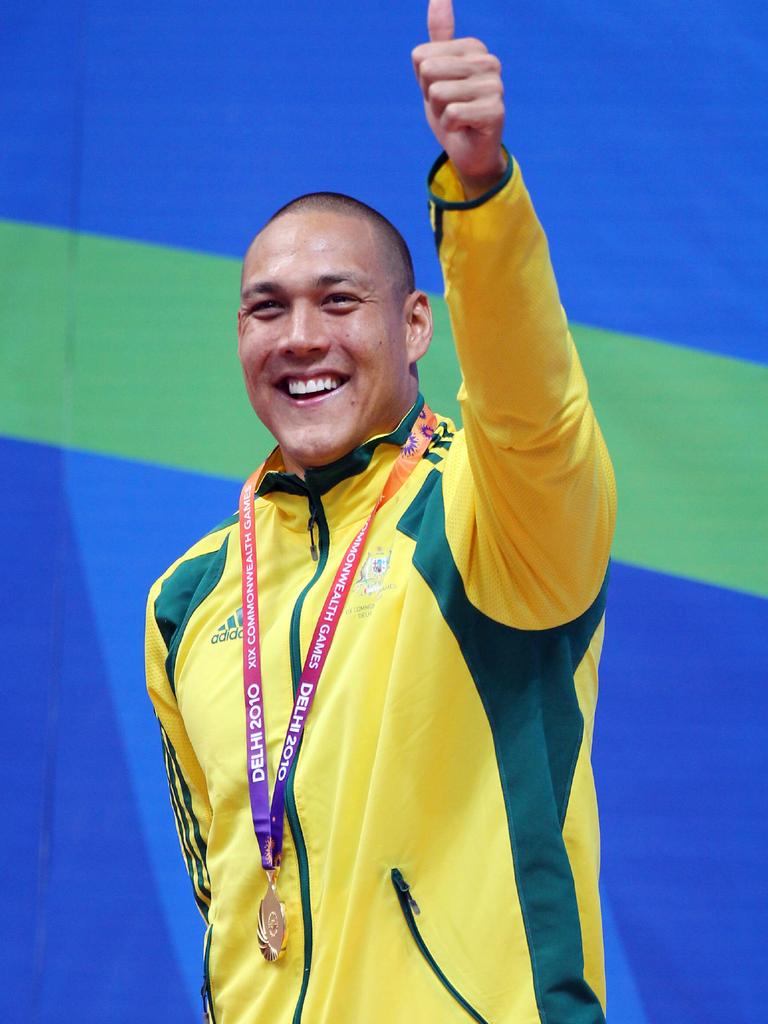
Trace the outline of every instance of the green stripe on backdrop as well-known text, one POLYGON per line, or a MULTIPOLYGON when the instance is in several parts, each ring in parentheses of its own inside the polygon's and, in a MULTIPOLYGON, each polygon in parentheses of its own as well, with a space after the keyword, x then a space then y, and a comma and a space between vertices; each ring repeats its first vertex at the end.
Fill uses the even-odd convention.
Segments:
MULTIPOLYGON (((0 221, 0 326, 0 433, 240 479, 257 463, 271 441, 250 410, 242 386, 234 341, 239 266, 235 260, 0 221)), ((591 382, 592 395, 618 471, 620 513, 615 553, 622 561, 768 596, 768 561, 765 557, 768 514, 768 367, 597 329, 576 326, 574 332, 591 382)), ((422 387, 434 408, 455 415, 457 374, 444 303, 435 299, 437 338, 422 370, 422 387)))

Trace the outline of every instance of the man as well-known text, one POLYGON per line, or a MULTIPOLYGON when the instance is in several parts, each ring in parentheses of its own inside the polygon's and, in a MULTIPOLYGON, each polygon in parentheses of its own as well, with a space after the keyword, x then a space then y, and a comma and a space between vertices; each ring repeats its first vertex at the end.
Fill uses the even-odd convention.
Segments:
POLYGON ((148 686, 160 723, 182 851, 206 925, 204 1003, 216 1024, 437 1021, 586 1024, 604 1021, 604 987, 598 889, 598 834, 590 752, 614 497, 611 469, 561 308, 543 236, 519 175, 501 145, 504 114, 499 63, 477 39, 454 39, 451 0, 430 0, 430 40, 412 53, 428 121, 445 152, 430 175, 430 201, 460 364, 463 431, 426 408, 418 392, 416 364, 432 337, 427 296, 414 289, 403 241, 378 215, 336 196, 310 196, 280 211, 255 238, 244 260, 238 330, 240 356, 250 402, 279 445, 243 489, 240 514, 209 533, 165 573, 150 592, 147 633, 148 686))

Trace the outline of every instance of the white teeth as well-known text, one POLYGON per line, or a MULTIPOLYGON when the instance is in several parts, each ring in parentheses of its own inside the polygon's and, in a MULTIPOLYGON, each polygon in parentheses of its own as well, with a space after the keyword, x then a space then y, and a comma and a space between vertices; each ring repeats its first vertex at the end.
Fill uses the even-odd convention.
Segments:
POLYGON ((314 393, 324 391, 332 391, 339 387, 341 382, 337 377, 330 377, 318 378, 320 377, 307 380, 291 379, 288 380, 288 391, 290 395, 301 395, 314 393))

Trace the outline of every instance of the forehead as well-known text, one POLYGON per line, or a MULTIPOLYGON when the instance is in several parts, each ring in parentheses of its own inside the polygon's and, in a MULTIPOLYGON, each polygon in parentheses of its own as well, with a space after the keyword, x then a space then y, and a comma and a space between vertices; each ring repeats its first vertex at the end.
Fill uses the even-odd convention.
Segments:
POLYGON ((364 218, 325 210, 310 209, 285 213, 270 223, 256 236, 245 257, 243 269, 243 283, 263 277, 275 280, 304 275, 316 277, 346 270, 354 271, 370 280, 373 285, 386 277, 381 243, 372 224, 364 218))

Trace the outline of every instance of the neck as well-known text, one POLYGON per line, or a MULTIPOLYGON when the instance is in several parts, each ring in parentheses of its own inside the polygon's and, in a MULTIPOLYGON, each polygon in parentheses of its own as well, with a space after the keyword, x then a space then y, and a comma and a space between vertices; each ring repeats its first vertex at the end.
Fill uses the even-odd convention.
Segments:
POLYGON ((360 439, 349 449, 341 455, 316 464, 306 465, 301 463, 281 447, 280 452, 286 472, 293 474, 303 480, 308 470, 318 470, 337 462, 346 457, 366 442, 375 438, 384 437, 394 432, 408 415, 419 398, 418 389, 401 413, 390 422, 389 426, 377 431, 371 435, 360 439))

